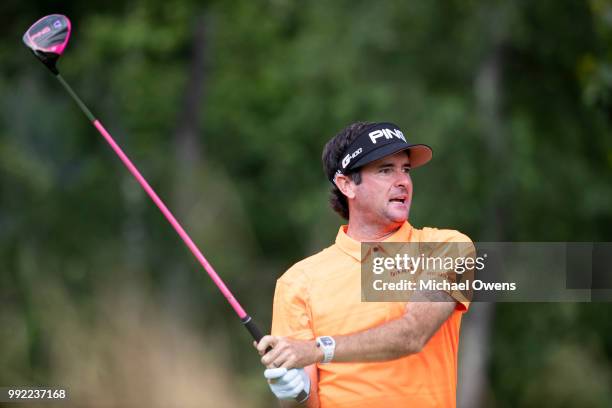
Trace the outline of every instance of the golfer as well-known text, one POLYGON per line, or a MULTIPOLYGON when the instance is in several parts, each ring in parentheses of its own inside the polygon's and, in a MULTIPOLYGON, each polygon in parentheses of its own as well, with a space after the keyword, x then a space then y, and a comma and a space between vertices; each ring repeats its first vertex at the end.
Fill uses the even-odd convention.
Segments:
POLYGON ((417 229, 408 222, 413 190, 410 171, 428 162, 432 156, 432 150, 426 145, 409 143, 398 126, 391 123, 353 123, 335 135, 325 146, 322 157, 325 172, 332 184, 331 207, 349 222, 340 227, 334 244, 320 252, 297 263, 277 280, 273 308, 272 335, 264 336, 256 346, 266 367, 264 376, 283 407, 300 406, 319 407, 386 407, 456 407, 457 355, 461 317, 470 304, 461 294, 442 292, 428 292, 427 301, 407 302, 362 302, 360 284, 361 242, 471 242, 468 237, 456 231, 431 228, 417 229), (295 400, 302 390, 307 397, 302 401, 295 400), (264 353, 270 345, 273 350, 264 353))

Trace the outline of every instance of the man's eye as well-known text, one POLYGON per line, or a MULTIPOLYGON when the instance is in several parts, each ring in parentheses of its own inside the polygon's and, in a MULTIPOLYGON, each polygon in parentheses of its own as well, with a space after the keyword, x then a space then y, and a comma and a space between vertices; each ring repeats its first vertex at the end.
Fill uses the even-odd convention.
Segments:
POLYGON ((381 170, 380 168, 380 173, 387 174, 389 174, 391 171, 391 169, 387 168, 382 168, 381 170))
POLYGON ((403 171, 406 173, 409 173, 411 169, 409 166, 408 167, 404 167, 403 171))

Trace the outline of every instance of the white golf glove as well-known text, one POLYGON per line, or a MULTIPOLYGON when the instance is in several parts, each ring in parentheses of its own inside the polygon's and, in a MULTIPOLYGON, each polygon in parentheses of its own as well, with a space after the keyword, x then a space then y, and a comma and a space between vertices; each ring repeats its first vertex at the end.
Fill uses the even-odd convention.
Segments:
POLYGON ((288 369, 282 367, 280 368, 265 369, 264 376, 268 381, 270 388, 277 398, 283 400, 296 398, 301 391, 304 390, 307 396, 304 401, 307 399, 310 393, 310 378, 303 368, 286 370, 288 369))

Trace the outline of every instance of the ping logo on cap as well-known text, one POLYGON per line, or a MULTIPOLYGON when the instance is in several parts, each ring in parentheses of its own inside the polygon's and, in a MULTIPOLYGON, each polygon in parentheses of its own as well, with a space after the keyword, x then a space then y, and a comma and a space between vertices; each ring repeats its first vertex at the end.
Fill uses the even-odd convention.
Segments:
POLYGON ((391 139, 395 137, 400 139, 407 143, 407 142, 401 130, 397 129, 395 130, 387 128, 383 128, 385 129, 380 129, 373 131, 369 133, 369 137, 373 144, 376 144, 378 138, 385 137, 385 139, 391 139))

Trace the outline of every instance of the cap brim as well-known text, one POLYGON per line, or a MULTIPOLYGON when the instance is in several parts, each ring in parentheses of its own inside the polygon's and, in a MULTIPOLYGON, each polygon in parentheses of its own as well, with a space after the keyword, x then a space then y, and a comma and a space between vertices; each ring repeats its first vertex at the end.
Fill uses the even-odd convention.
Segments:
POLYGON ((358 160, 351 166, 351 170, 356 169, 370 163, 401 151, 410 150, 410 167, 414 169, 423 165, 430 161, 433 154, 432 150, 428 145, 422 144, 407 145, 403 144, 391 144, 372 151, 358 160))

